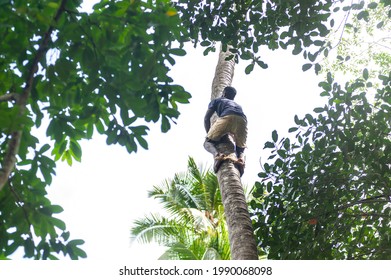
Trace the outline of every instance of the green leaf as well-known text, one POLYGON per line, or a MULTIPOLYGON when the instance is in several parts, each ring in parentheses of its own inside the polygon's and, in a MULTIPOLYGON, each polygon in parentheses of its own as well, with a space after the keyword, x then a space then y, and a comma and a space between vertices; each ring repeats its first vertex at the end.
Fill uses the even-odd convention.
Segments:
POLYGON ((319 74, 319 73, 321 70, 321 65, 318 63, 316 63, 315 66, 315 73, 318 74, 319 74))
POLYGON ((280 157, 285 159, 287 157, 286 152, 286 151, 281 149, 277 151, 277 153, 280 157))
POLYGON ((369 76, 368 70, 366 67, 363 71, 363 76, 365 80, 368 80, 369 76))
MULTIPOLYGON (((50 217, 50 222, 56 227, 64 231, 65 231, 66 227, 65 223, 61 220, 57 218, 53 217, 50 217)), ((54 210, 58 210, 60 209, 56 209, 54 210)))
POLYGON ((78 161, 80 161, 82 156, 82 151, 80 146, 78 142, 71 140, 70 145, 70 150, 71 150, 73 154, 75 159, 78 161))
POLYGON ((312 63, 306 63, 308 64, 304 64, 302 67, 302 71, 304 72, 310 69, 313 65, 312 63))
POLYGON ((29 258, 33 257, 35 252, 35 245, 32 239, 29 238, 25 240, 24 245, 25 252, 25 256, 29 258))
POLYGON ((367 21, 367 20, 369 16, 369 12, 365 10, 357 14, 357 19, 359 20, 363 19, 367 21))
POLYGON ((51 205, 49 208, 51 209, 52 213, 62 213, 64 210, 61 206, 57 205, 51 205))
POLYGON ((278 135, 276 130, 275 129, 272 133, 272 140, 275 142, 277 142, 278 138, 278 135))
POLYGON ((297 55, 301 53, 302 49, 301 42, 299 41, 297 41, 294 48, 292 52, 293 55, 297 55))
POLYGON ((69 241, 67 245, 72 247, 77 246, 79 246, 85 244, 85 241, 80 239, 75 239, 70 241, 69 241))
POLYGON ((298 127, 292 127, 290 128, 289 128, 288 132, 291 133, 296 131, 300 128, 298 127))
POLYGON ((299 119, 297 115, 294 116, 294 121, 297 125, 301 125, 301 121, 299 119))
POLYGON ((169 119, 167 117, 163 116, 162 118, 161 127, 161 131, 164 133, 168 131, 171 127, 170 122, 169 124, 169 119))
POLYGON ((380 21, 382 22, 380 22, 375 26, 379 29, 382 28, 384 24, 384 21, 380 21))
POLYGON ((136 134, 136 138, 139 143, 144 149, 148 150, 148 145, 147 141, 141 136, 137 136, 136 134))
POLYGON ((372 2, 368 4, 368 8, 370 9, 374 9, 377 8, 378 4, 379 3, 373 2, 372 2))
POLYGON ((269 148, 274 148, 275 146, 276 145, 272 142, 269 142, 269 141, 265 143, 264 149, 269 148))
POLYGON ((331 72, 328 72, 327 75, 327 81, 330 86, 330 90, 331 89, 331 85, 333 81, 333 77, 331 72))
POLYGON ((252 63, 248 65, 245 69, 245 73, 248 74, 249 74, 253 71, 254 67, 254 63, 252 63))
POLYGON ((318 107, 313 110, 315 113, 321 113, 325 111, 325 108, 323 107, 318 107))
POLYGON ((42 146, 39 152, 42 154, 49 150, 51 146, 48 144, 46 144, 42 146))
POLYGON ((190 100, 191 96, 188 92, 182 91, 176 91, 172 96, 172 100, 173 100, 180 103, 185 104, 189 103, 189 98, 190 100))
POLYGON ((264 63, 266 62, 260 61, 256 61, 257 64, 263 69, 267 69, 268 68, 268 64, 264 63))
POLYGON ((172 49, 171 48, 170 53, 177 56, 184 56, 186 55, 186 51, 183 49, 175 48, 177 49, 172 49))

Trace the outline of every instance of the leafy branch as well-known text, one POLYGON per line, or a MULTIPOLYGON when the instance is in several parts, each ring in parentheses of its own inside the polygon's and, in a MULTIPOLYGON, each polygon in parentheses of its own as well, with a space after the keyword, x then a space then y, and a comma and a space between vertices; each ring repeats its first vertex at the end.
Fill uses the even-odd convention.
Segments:
MULTIPOLYGON (((26 81, 25 86, 22 93, 17 100, 16 104, 19 109, 19 115, 23 115, 25 113, 27 102, 33 87, 33 82, 36 71, 37 72, 39 63, 46 53, 48 49, 48 45, 51 39, 51 36, 54 29, 54 26, 58 21, 60 17, 65 10, 65 7, 67 0, 62 0, 60 5, 53 19, 53 22, 45 33, 34 58, 27 73, 26 81)), ((0 192, 7 182, 10 175, 14 168, 16 161, 16 156, 19 150, 22 134, 23 125, 19 127, 19 128, 11 133, 9 142, 8 146, 0 172, 0 192)), ((14 94, 7 94, 0 97, 0 101, 10 100, 14 94)))

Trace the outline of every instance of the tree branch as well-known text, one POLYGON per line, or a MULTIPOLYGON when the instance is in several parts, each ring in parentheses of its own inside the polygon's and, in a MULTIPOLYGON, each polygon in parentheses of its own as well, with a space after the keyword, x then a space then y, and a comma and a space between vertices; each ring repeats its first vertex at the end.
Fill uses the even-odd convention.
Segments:
MULTIPOLYGON (((27 101, 30 95, 33 85, 34 78, 37 71, 39 62, 44 56, 47 51, 49 42, 50 42, 52 33, 54 29, 53 23, 49 28, 44 35, 36 54, 32 62, 27 75, 25 82, 25 86, 22 93, 18 99, 16 104, 19 108, 19 115, 23 115, 26 109, 27 101)), ((2 165, 2 169, 0 169, 0 192, 8 181, 9 177, 15 166, 16 161, 16 157, 18 153, 21 139, 23 126, 19 130, 12 132, 11 135, 2 165)), ((54 23, 58 22, 59 18, 65 10, 65 7, 67 0, 62 0, 60 6, 55 15, 53 19, 54 23)))
POLYGON ((383 194, 385 195, 381 195, 369 198, 356 201, 357 202, 348 203, 337 208, 336 210, 337 212, 351 207, 355 205, 373 203, 388 203, 391 201, 390 199, 390 195, 388 194, 383 194), (385 198, 383 199, 380 198, 385 198))
POLYGON ((16 93, 6 93, 8 94, 2 95, 0 97, 0 102, 4 102, 9 101, 16 100, 16 93))

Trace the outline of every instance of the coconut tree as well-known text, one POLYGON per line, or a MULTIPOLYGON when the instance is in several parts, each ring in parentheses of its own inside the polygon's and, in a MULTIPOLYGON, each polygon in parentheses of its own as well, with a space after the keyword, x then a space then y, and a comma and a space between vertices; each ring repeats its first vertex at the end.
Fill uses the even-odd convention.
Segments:
MULTIPOLYGON (((255 240, 251 221, 242 185, 240 172, 236 168, 234 164, 237 161, 234 144, 231 139, 228 137, 215 146, 219 153, 225 155, 226 159, 222 164, 217 173, 218 180, 222 197, 222 201, 225 211, 226 220, 229 234, 229 240, 232 259, 237 260, 245 260, 258 259, 257 246, 255 240)), ((230 52, 222 49, 219 54, 219 58, 212 84, 212 91, 211 98, 212 100, 220 96, 224 88, 231 85, 234 73, 235 60, 234 55, 230 52)))
POLYGON ((185 259, 189 260, 212 259, 230 259, 230 254, 227 229, 224 217, 224 212, 221 200, 217 179, 213 172, 198 167, 192 158, 189 158, 187 172, 182 174, 176 174, 173 179, 167 180, 160 186, 156 186, 149 192, 149 196, 160 201, 167 215, 156 215, 151 214, 141 219, 135 221, 135 224, 131 231, 132 238, 141 242, 149 242, 154 241, 161 245, 168 247, 167 251, 159 259, 185 259))

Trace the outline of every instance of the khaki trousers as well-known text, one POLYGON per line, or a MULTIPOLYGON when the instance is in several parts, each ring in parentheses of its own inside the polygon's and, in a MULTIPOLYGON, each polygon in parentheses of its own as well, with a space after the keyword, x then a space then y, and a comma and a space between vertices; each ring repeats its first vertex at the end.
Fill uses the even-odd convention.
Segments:
POLYGON ((237 115, 228 115, 217 119, 210 129, 207 135, 207 138, 213 141, 219 141, 223 136, 227 134, 231 135, 234 139, 236 146, 243 148, 246 148, 247 132, 247 123, 246 119, 241 116, 237 115))

